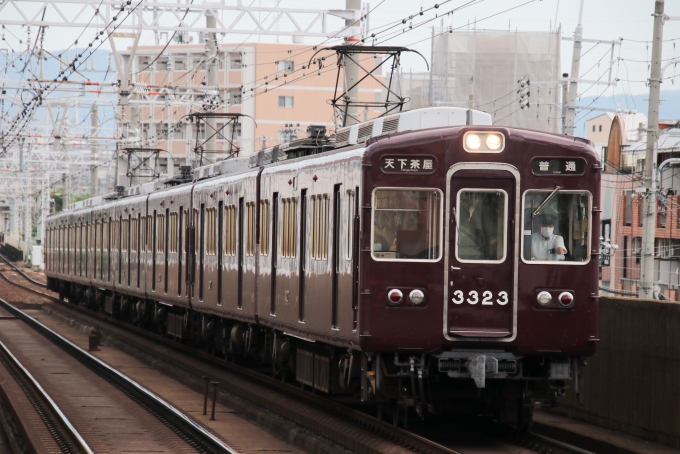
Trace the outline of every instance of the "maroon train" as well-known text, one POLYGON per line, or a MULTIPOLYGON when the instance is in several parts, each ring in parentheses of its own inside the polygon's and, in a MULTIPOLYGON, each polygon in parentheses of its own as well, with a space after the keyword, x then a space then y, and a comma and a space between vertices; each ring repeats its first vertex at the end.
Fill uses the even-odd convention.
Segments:
POLYGON ((312 126, 308 138, 262 151, 249 158, 230 159, 195 170, 193 177, 152 182, 128 190, 124 196, 88 199, 48 218, 46 250, 47 285, 72 302, 85 305, 184 342, 199 344, 215 354, 272 363, 273 373, 327 393, 355 393, 364 401, 376 402, 380 413, 389 408, 395 421, 404 421, 409 409, 484 413, 518 426, 525 426, 537 401, 549 403, 571 382, 578 392, 580 368, 594 351, 597 335, 600 162, 588 140, 522 129, 490 126, 487 114, 458 108, 429 108, 385 117, 339 130, 331 139, 312 126))

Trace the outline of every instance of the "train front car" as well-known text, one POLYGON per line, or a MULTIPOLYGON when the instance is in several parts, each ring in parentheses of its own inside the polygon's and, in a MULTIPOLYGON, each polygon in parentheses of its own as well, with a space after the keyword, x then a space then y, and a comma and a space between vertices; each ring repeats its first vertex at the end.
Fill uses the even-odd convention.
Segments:
POLYGON ((491 416, 519 427, 527 426, 537 400, 549 405, 570 384, 579 392, 579 372, 594 352, 597 339, 599 205, 600 161, 589 143, 581 139, 528 130, 483 126, 422 130, 372 140, 364 158, 363 234, 361 247, 360 334, 362 351, 373 352, 364 394, 374 393, 376 402, 393 403, 394 418, 404 419, 405 408, 414 407, 420 413, 429 408, 440 413, 464 411, 491 416))

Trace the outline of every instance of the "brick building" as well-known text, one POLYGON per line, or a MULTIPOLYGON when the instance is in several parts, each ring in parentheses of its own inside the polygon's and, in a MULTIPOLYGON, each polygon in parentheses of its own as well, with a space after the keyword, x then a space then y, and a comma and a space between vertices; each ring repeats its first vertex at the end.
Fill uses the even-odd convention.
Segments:
MULTIPOLYGON (((603 206, 601 234, 604 239, 608 239, 619 247, 613 254, 609 265, 602 267, 601 286, 618 290, 638 291, 640 272, 640 258, 642 243, 642 203, 638 190, 643 187, 643 177, 646 143, 646 132, 630 134, 623 116, 616 115, 612 120, 607 147, 603 148, 602 208, 603 206), (635 135, 640 140, 628 140, 635 135)), ((664 296, 677 301, 680 281, 680 160, 676 163, 670 161, 661 172, 657 172, 659 195, 657 202, 655 241, 655 280, 664 296)), ((677 122, 661 121, 657 151, 657 161, 660 167, 666 160, 680 157, 680 130, 675 126, 677 122)))

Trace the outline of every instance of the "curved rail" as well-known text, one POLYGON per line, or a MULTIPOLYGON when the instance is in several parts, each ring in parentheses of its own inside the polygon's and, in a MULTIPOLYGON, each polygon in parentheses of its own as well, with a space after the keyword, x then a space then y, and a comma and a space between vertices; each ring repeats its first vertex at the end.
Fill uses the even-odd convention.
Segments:
MULTIPOLYGON (((136 382, 54 331, 4 300, 0 299, 0 306, 42 334, 91 369, 112 383, 153 414, 162 415, 165 423, 173 430, 186 436, 205 452, 218 453, 237 454, 237 452, 189 418, 173 406, 158 397, 136 382)), ((49 296, 42 294, 51 299, 57 299, 49 296)), ((32 291, 39 294, 42 292, 32 291)))
MULTIPOLYGON (((57 433, 50 431, 58 444, 61 444, 69 442, 74 445, 70 452, 79 452, 82 454, 95 454, 92 449, 50 396, 32 375, 11 352, 4 343, 0 342, 0 355, 4 361, 8 363, 13 371, 17 373, 18 377, 15 377, 23 386, 25 392, 33 396, 32 403, 36 406, 46 406, 48 410, 47 414, 40 412, 45 422, 57 427, 57 433)), ((0 298, 0 304, 5 305, 10 304, 0 298)))
POLYGON ((2 255, 0 253, 0 260, 4 261, 6 263, 17 272, 32 283, 41 287, 45 288, 47 287, 45 283, 40 282, 33 279, 21 270, 8 259, 2 255))
POLYGON ((596 454, 592 452, 584 449, 582 449, 574 446, 551 438, 543 435, 537 434, 533 432, 529 432, 531 436, 536 438, 542 441, 553 445, 565 450, 579 454, 596 454))

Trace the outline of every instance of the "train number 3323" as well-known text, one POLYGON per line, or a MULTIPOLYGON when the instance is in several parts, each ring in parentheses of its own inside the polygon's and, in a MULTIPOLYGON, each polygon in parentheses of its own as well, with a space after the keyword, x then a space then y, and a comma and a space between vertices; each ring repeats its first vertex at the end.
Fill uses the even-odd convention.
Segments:
POLYGON ((462 290, 457 290, 453 292, 452 302, 455 304, 461 304, 466 301, 473 306, 481 301, 481 305, 493 305, 495 301, 496 304, 503 306, 508 303, 508 293, 504 291, 499 292, 496 299, 494 300, 494 296, 491 291, 484 291, 481 296, 481 300, 478 292, 474 290, 470 291, 467 298, 462 290))

